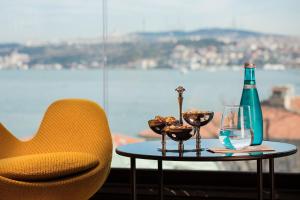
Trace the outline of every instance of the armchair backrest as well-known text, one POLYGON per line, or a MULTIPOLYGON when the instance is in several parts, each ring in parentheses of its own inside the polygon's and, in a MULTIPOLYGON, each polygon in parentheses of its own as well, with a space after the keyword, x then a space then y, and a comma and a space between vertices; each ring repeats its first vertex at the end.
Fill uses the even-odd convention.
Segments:
POLYGON ((70 151, 75 152, 84 152, 91 153, 103 159, 111 159, 112 145, 112 140, 107 119, 104 111, 99 105, 91 101, 80 99, 66 99, 57 101, 50 105, 45 114, 37 134, 32 140, 28 142, 26 149, 30 148, 30 151, 34 151, 38 153, 70 151))

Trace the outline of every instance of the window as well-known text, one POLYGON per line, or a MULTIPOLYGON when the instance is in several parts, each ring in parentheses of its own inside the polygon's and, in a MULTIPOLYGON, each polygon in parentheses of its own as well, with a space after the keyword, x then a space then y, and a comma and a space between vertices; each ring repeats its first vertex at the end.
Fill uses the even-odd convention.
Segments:
MULTIPOLYGON (((298 27, 300 16, 298 0, 281 1, 277 0, 271 2, 255 0, 250 2, 234 0, 217 1, 195 0, 182 1, 178 0, 152 1, 129 0, 125 1, 109 0, 104 5, 105 17, 103 21, 103 2, 95 0, 55 1, 23 1, 14 0, 1 3, 0 21, 2 28, 0 35, 0 90, 2 94, 0 100, 0 120, 20 138, 31 137, 36 130, 46 108, 50 103, 59 98, 76 97, 89 98, 103 105, 103 93, 107 90, 106 106, 112 132, 117 143, 145 140, 149 133, 147 121, 157 115, 178 117, 177 97, 174 89, 181 84, 187 89, 184 95, 184 110, 195 108, 203 110, 212 110, 216 112, 214 120, 201 131, 204 137, 217 137, 221 112, 224 104, 239 104, 243 83, 243 62, 250 60, 257 65, 256 76, 258 92, 263 106, 266 139, 286 141, 299 146, 300 98, 300 31, 298 27), (107 28, 108 35, 105 48, 107 76, 103 76, 103 43, 102 39, 103 27, 107 28)), ((255 170, 255 163, 242 162, 238 163, 200 163, 192 167, 184 163, 165 162, 166 168, 232 170, 255 170)), ((276 170, 288 172, 300 172, 299 154, 287 158, 280 159, 276 170)), ((115 156, 113 162, 114 167, 128 166, 129 160, 115 156)), ((144 167, 152 166, 146 161, 140 161, 137 166, 144 167)))

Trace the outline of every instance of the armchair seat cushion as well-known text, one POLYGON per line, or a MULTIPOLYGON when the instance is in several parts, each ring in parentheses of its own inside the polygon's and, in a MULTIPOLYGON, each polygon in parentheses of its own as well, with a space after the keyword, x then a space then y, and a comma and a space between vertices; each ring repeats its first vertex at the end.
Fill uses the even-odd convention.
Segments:
POLYGON ((76 175, 83 173, 92 169, 96 167, 99 163, 98 159, 94 156, 90 154, 86 153, 74 152, 56 152, 58 153, 53 153, 37 154, 21 156, 2 159, 0 161, 0 176, 19 181, 29 181, 34 182, 49 181, 76 175))

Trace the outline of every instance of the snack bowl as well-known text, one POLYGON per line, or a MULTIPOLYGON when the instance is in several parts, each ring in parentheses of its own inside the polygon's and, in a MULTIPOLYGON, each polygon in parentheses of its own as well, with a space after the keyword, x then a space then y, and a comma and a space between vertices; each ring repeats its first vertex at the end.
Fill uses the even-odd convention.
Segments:
POLYGON ((162 134, 164 129, 166 126, 175 125, 179 123, 179 122, 175 117, 169 116, 165 117, 159 116, 155 116, 155 118, 148 121, 148 124, 151 130, 158 134, 162 134))
POLYGON ((178 145, 178 150, 179 152, 183 152, 184 150, 184 146, 183 142, 189 139, 194 135, 192 130, 193 130, 192 126, 188 125, 172 125, 170 126, 166 126, 164 129, 168 137, 175 141, 179 142, 178 145))
POLYGON ((205 111, 191 110, 193 111, 188 111, 183 113, 183 117, 185 121, 189 124, 193 126, 200 127, 200 126, 204 126, 209 123, 212 119, 214 115, 214 112, 209 111, 205 111))
POLYGON ((162 145, 160 150, 163 152, 167 151, 166 150, 166 135, 165 130, 164 132, 166 126, 169 126, 179 124, 179 122, 175 117, 169 116, 168 117, 156 116, 155 118, 148 121, 148 124, 151 130, 160 135, 161 135, 161 145, 162 145))
POLYGON ((191 110, 190 111, 184 112, 183 115, 184 120, 190 125, 194 127, 194 133, 196 136, 196 151, 205 150, 201 148, 201 142, 200 127, 203 126, 207 125, 213 118, 214 114, 214 112, 209 111, 191 110))
POLYGON ((165 122, 156 120, 157 119, 153 119, 148 121, 148 126, 149 124, 150 129, 156 133, 161 135, 163 131, 164 127, 165 129, 166 124, 165 122))
POLYGON ((166 128, 164 130, 168 136, 169 137, 173 140, 176 141, 185 141, 189 139, 194 135, 192 131, 194 129, 190 126, 186 125, 179 126, 172 125, 170 126, 166 126, 166 128))

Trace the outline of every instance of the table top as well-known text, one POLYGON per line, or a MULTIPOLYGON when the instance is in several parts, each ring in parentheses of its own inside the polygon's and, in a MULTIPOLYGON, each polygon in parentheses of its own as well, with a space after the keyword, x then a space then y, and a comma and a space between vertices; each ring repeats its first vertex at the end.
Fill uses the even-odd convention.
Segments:
MULTIPOLYGON (((266 145, 270 147, 276 151, 264 152, 240 153, 229 154, 217 153, 213 153, 205 150, 200 152, 188 151, 195 148, 195 141, 196 140, 192 139, 185 142, 184 145, 185 151, 181 154, 175 151, 170 152, 168 151, 164 153, 159 150, 161 147, 161 141, 148 141, 136 143, 129 144, 120 146, 116 149, 116 153, 123 156, 134 158, 157 160, 185 161, 223 161, 246 160, 250 160, 265 159, 282 157, 291 155, 297 153, 297 147, 294 145, 286 143, 269 141, 263 141, 262 145, 266 145)), ((222 147, 222 145, 218 139, 201 139, 201 147, 205 149, 213 147, 222 147)), ((176 141, 167 140, 167 149, 176 149, 178 144, 176 141)))

